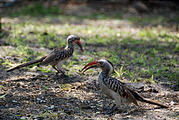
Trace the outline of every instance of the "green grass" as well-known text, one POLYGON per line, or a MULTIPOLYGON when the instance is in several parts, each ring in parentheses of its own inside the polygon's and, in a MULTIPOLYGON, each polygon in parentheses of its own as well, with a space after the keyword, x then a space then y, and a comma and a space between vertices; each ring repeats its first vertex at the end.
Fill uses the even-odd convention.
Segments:
MULTIPOLYGON (((83 46, 85 49, 84 54, 88 56, 88 59, 80 60, 79 49, 75 51, 74 56, 71 60, 65 67, 72 70, 71 72, 78 71, 75 69, 80 69, 85 64, 95 59, 106 58, 113 62, 118 72, 114 75, 117 77, 123 77, 135 82, 141 81, 146 82, 154 83, 158 81, 164 81, 177 82, 178 78, 177 74, 179 71, 178 67, 179 63, 178 59, 179 59, 178 53, 179 51, 179 35, 177 32, 173 32, 168 28, 164 26, 146 26, 138 27, 140 28, 133 27, 134 23, 144 23, 146 22, 151 25, 155 24, 159 24, 163 22, 167 23, 170 19, 165 19, 165 16, 158 16, 157 18, 145 15, 144 18, 140 16, 131 16, 126 18, 120 13, 113 14, 110 16, 101 13, 97 14, 93 13, 87 17, 81 16, 66 15, 63 11, 56 7, 51 7, 48 9, 37 3, 37 4, 28 6, 19 11, 15 14, 5 18, 11 19, 15 16, 23 22, 10 23, 2 25, 5 29, 9 24, 13 28, 9 31, 11 35, 5 38, 5 42, 10 43, 10 45, 17 47, 14 52, 7 54, 10 56, 14 55, 22 58, 21 62, 29 61, 43 55, 45 53, 40 53, 31 48, 31 47, 51 49, 55 47, 64 47, 66 44, 66 37, 70 34, 78 34, 82 39, 83 46), (125 26, 121 25, 118 27, 112 24, 112 23, 116 21, 119 23, 124 23, 130 26, 127 30, 125 26), (38 15, 47 16, 45 17, 41 17, 38 15), (52 23, 55 18, 56 22, 52 23), (79 25, 74 23, 79 22, 79 25), (87 21, 86 24, 82 22, 87 21), (123 67, 119 68, 121 64, 123 67), (111 24, 108 24, 109 20, 111 24), (134 28, 134 31, 130 30, 134 28), (77 67, 74 65, 80 65, 77 67)), ((41 71, 45 72, 49 72, 48 67, 47 70, 43 68, 41 71)), ((9 61, 4 61, 10 65, 9 61)), ((177 17, 172 19, 178 19, 177 17)))
POLYGON ((20 16, 25 16, 23 15, 38 17, 39 15, 44 16, 49 15, 53 16, 59 14, 60 12, 60 10, 58 6, 54 7, 55 6, 51 7, 46 7, 41 4, 42 3, 36 2, 35 4, 31 4, 26 6, 27 7, 24 7, 21 9, 17 11, 12 14, 9 15, 13 17, 20 16))

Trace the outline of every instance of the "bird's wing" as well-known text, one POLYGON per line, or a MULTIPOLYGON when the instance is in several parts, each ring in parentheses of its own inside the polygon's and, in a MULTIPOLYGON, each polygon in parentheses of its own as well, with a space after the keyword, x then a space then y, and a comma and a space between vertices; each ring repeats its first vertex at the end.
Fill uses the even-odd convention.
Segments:
POLYGON ((110 89, 117 93, 122 97, 125 98, 131 102, 132 102, 136 105, 138 105, 136 100, 132 93, 131 92, 125 85, 126 84, 121 82, 115 78, 109 77, 106 78, 104 78, 103 81, 106 86, 110 89))
POLYGON ((103 81, 106 86, 110 89, 114 91, 120 95, 120 96, 125 98, 132 102, 136 105, 138 105, 137 102, 137 100, 143 102, 155 105, 157 105, 163 108, 167 108, 169 107, 165 105, 157 102, 155 101, 149 100, 144 98, 136 92, 133 90, 132 90, 125 85, 125 83, 123 83, 116 79, 111 77, 108 77, 103 80, 103 81))
POLYGON ((55 61, 61 57, 64 53, 64 49, 60 48, 56 48, 58 49, 55 49, 48 55, 47 56, 40 64, 41 65, 45 65, 49 64, 54 61, 55 61))

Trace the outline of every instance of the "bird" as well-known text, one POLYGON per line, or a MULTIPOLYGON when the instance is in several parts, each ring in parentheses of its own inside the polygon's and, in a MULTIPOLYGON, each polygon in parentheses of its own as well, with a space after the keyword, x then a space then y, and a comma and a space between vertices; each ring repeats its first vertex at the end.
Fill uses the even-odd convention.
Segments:
POLYGON ((135 91, 127 87, 124 83, 117 79, 113 77, 111 77, 111 75, 114 71, 114 65, 109 60, 105 59, 100 59, 91 62, 84 66, 81 71, 84 74, 88 69, 95 68, 101 68, 102 70, 102 71, 99 75, 98 79, 100 87, 102 93, 106 95, 110 98, 114 100, 116 104, 112 107, 111 109, 114 109, 109 112, 110 113, 115 110, 115 106, 116 105, 120 108, 122 104, 123 105, 128 105, 131 103, 136 104, 134 105, 138 106, 138 101, 151 104, 160 106, 162 108, 168 108, 168 106, 161 104, 152 100, 147 99, 143 97, 138 93, 135 91))
POLYGON ((69 35, 67 38, 67 44, 65 48, 64 49, 58 48, 54 49, 51 53, 46 56, 44 56, 39 59, 27 62, 28 63, 24 63, 15 67, 8 69, 7 72, 8 72, 28 66, 34 64, 38 63, 37 66, 46 65, 50 65, 57 71, 57 75, 59 73, 62 73, 62 75, 65 75, 65 72, 62 70, 61 69, 62 63, 61 65, 62 61, 66 60, 73 55, 74 47, 74 43, 76 43, 80 48, 82 52, 83 50, 82 45, 80 39, 80 37, 76 35, 69 35), (57 66, 59 63, 59 68, 57 68, 57 66))

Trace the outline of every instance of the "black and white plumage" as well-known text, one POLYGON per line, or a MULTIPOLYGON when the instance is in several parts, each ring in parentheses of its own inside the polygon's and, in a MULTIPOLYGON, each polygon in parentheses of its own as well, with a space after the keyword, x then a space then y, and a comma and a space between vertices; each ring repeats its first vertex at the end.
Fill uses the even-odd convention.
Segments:
POLYGON ((82 46, 80 41, 80 37, 79 37, 76 35, 70 35, 69 37, 68 35, 67 42, 67 46, 63 49, 58 49, 60 48, 55 49, 48 55, 41 58, 37 60, 31 61, 17 66, 9 69, 8 68, 7 72, 13 71, 13 70, 28 66, 33 64, 38 63, 38 67, 40 65, 50 65, 59 73, 60 71, 63 75, 64 73, 61 69, 61 65, 62 61, 66 60, 67 59, 72 56, 74 49, 74 48, 73 44, 75 43, 80 47, 81 51, 83 51, 82 46), (59 68, 55 67, 58 65, 56 64, 60 64, 59 68))
POLYGON ((148 100, 139 95, 138 93, 128 88, 124 83, 120 81, 115 78, 111 77, 110 74, 113 73, 114 69, 113 65, 110 61, 102 59, 100 60, 99 60, 91 62, 85 66, 82 70, 83 73, 87 70, 91 68, 98 67, 102 69, 102 71, 99 75, 98 79, 102 93, 106 94, 109 97, 114 100, 115 100, 115 103, 119 106, 121 106, 121 104, 128 105, 129 103, 133 103, 138 106, 137 100, 138 101, 139 101, 151 104, 161 106, 159 107, 167 108, 167 106, 161 104, 153 101, 152 100, 148 100))

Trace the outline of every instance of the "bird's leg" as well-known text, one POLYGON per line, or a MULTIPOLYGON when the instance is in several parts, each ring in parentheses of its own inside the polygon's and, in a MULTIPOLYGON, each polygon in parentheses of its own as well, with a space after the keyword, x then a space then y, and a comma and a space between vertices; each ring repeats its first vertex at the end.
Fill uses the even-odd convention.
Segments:
POLYGON ((105 111, 109 110, 109 106, 112 106, 110 105, 114 103, 109 103, 106 107, 106 103, 108 103, 106 99, 105 102, 103 100, 103 111, 105 111))
POLYGON ((116 104, 114 104, 111 109, 106 112, 103 113, 105 114, 109 114, 107 115, 112 114, 116 109, 117 111, 117 107, 116 104))
POLYGON ((123 115, 129 115, 133 113, 141 110, 139 106, 125 106, 125 108, 122 108, 122 111, 124 111, 123 115))
POLYGON ((65 72, 60 69, 58 69, 54 66, 51 66, 58 72, 56 74, 61 73, 63 73, 61 74, 65 76, 65 72))

